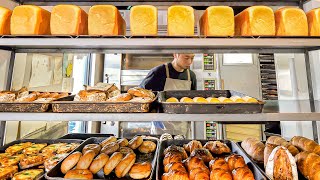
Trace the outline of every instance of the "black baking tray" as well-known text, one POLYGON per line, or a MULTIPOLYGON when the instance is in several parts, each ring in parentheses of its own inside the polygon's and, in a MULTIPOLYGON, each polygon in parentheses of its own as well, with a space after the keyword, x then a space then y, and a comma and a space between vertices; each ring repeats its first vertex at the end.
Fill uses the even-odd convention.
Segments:
MULTIPOLYGON (((10 146, 17 144, 26 142, 39 143, 47 143, 48 145, 58 143, 80 143, 80 147, 82 142, 83 143, 84 142, 83 140, 75 139, 22 139, 20 140, 16 140, 4 145, 0 147, 0 153, 4 153, 6 149, 10 146)), ((45 179, 43 174, 42 176, 37 179, 39 180, 45 179)), ((18 172, 22 171, 19 166, 18 172)), ((30 168, 27 169, 29 169, 36 168, 34 167, 30 168)), ((69 153, 69 154, 73 152, 74 150, 69 153)))
MULTIPOLYGON (((252 157, 248 154, 246 152, 241 146, 241 143, 243 142, 237 142, 237 144, 241 149, 251 160, 255 165, 256 163, 257 168, 267 177, 268 177, 265 172, 264 163, 261 163, 257 162, 251 158, 252 157)), ((296 170, 298 170, 298 179, 301 180, 308 180, 300 173, 299 169, 296 170)), ((265 141, 261 141, 265 144, 267 142, 265 141)), ((272 179, 270 178, 269 178, 270 180, 272 179)), ((296 167, 298 168, 298 166, 296 167)))
POLYGON ((106 137, 115 136, 112 134, 107 134, 91 133, 71 133, 67 134, 59 138, 60 139, 79 139, 84 140, 94 137, 106 137))
MULTIPOLYGON (((148 137, 150 138, 146 138, 143 140, 149 140, 155 142, 157 145, 156 151, 153 153, 148 154, 144 155, 140 153, 137 150, 133 151, 137 154, 136 162, 140 162, 151 161, 152 166, 152 170, 150 176, 147 180, 151 180, 155 172, 156 168, 156 164, 158 149, 160 145, 159 140, 156 138, 148 137)), ((45 174, 46 179, 53 180, 58 179, 62 180, 66 180, 67 179, 63 178, 64 174, 62 174, 61 169, 60 171, 61 165, 63 160, 62 159, 55 167, 45 174)), ((104 173, 102 168, 95 176, 94 174, 94 180, 104 179, 115 180, 124 180, 131 179, 128 175, 122 178, 117 178, 113 171, 109 176, 104 176, 104 173)), ((88 139, 84 142, 77 148, 76 147, 75 151, 79 151, 81 152, 85 145, 90 144, 98 144, 107 138, 105 138, 94 137, 88 139)), ((122 138, 117 138, 120 139, 122 138)), ((130 140, 129 138, 128 141, 130 140)))
MULTIPOLYGON (((266 180, 268 179, 262 171, 260 171, 258 167, 251 160, 247 155, 237 144, 232 141, 226 140, 217 140, 224 143, 231 149, 231 150, 234 154, 238 154, 241 155, 252 172, 254 174, 255 180, 266 180)), ((162 163, 164 158, 164 154, 163 156, 164 150, 169 146, 171 145, 182 146, 193 140, 167 140, 161 142, 160 145, 159 149, 157 163, 158 161, 157 168, 157 175, 156 173, 157 180, 161 180, 161 177, 164 172, 164 168, 162 163)), ((210 140, 197 140, 200 141, 203 145, 209 141, 210 140)), ((217 156, 212 155, 216 158, 217 156)))
POLYGON ((237 96, 242 97, 246 96, 245 94, 238 92, 230 90, 198 90, 194 91, 163 91, 158 94, 158 100, 160 104, 160 111, 163 111, 164 113, 177 114, 244 114, 257 113, 261 113, 265 102, 258 100, 258 103, 179 103, 181 102, 173 103, 169 103, 165 102, 167 98, 174 97, 180 99, 183 97, 188 97, 192 98, 197 97, 202 97, 206 98, 211 97, 225 97, 229 98, 232 96, 237 96))

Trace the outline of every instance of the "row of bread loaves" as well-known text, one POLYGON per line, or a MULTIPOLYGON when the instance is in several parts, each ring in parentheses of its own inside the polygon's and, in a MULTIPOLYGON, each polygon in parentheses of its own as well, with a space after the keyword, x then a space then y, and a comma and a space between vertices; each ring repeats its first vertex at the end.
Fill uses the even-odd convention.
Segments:
MULTIPOLYGON (((12 13, 9 9, 0 7, 0 35, 12 34, 13 35, 50 35, 103 35, 107 36, 120 35, 125 35, 126 31, 126 23, 120 14, 119 10, 113 5, 96 5, 91 7, 88 14, 78 6, 74 5, 60 5, 54 6, 51 13, 37 6, 27 5, 23 5, 15 8, 12 13)), ((301 9, 293 7, 287 7, 281 8, 274 12, 270 7, 264 6, 251 6, 235 16, 232 8, 227 6, 212 6, 207 8, 200 20, 200 34, 207 36, 309 36, 320 36, 320 8, 312 10, 306 14, 301 9)), ((139 5, 131 8, 130 13, 130 23, 131 35, 138 36, 153 36, 157 35, 158 29, 158 19, 157 8, 150 5, 139 5)), ((167 31, 169 36, 190 36, 194 35, 195 18, 193 8, 189 6, 176 5, 168 8, 167 21, 167 31)))

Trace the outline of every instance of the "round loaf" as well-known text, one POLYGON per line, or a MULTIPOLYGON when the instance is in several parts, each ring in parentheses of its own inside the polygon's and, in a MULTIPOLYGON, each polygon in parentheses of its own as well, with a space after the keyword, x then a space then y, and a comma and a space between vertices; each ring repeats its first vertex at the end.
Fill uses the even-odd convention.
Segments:
POLYGON ((98 155, 93 161, 90 166, 90 168, 89 168, 92 173, 95 174, 103 168, 109 159, 109 156, 103 153, 99 155, 98 155))
POLYGON ((122 178, 123 177, 129 172, 131 168, 134 164, 136 159, 136 154, 134 153, 130 153, 126 155, 120 162, 116 167, 115 169, 115 173, 118 178, 122 178))
POLYGON ((101 153, 106 153, 104 154, 110 155, 117 151, 119 148, 119 144, 115 142, 112 142, 107 144, 101 149, 101 153))
POLYGON ((85 169, 76 169, 68 171, 64 177, 66 179, 93 179, 93 175, 89 170, 85 169))
POLYGON ((137 136, 135 137, 129 141, 129 143, 128 147, 134 150, 135 149, 137 149, 143 142, 143 138, 141 136, 137 136))
POLYGON ((95 153, 93 150, 88 150, 79 160, 77 164, 76 169, 88 169, 94 158, 96 154, 95 153))
POLYGON ((129 176, 134 179, 142 179, 147 178, 149 177, 151 173, 151 169, 152 167, 150 163, 148 162, 145 162, 141 163, 135 163, 132 167, 129 173, 129 176))
POLYGON ((62 162, 61 167, 61 171, 64 175, 65 174, 77 164, 79 160, 82 155, 82 153, 77 151, 78 152, 75 152, 70 155, 62 162))
POLYGON ((123 154, 119 152, 115 152, 109 159, 105 165, 104 168, 104 173, 105 175, 109 175, 112 171, 119 163, 122 159, 123 158, 123 154))
POLYGON ((156 144, 154 142, 150 141, 143 141, 143 143, 139 146, 138 150, 142 153, 146 153, 145 154, 154 152, 156 148, 156 144))
POLYGON ((103 147, 107 144, 112 142, 116 142, 117 140, 117 138, 113 136, 110 137, 106 139, 100 143, 101 147, 103 147))
POLYGON ((129 143, 127 139, 125 138, 121 139, 120 139, 116 141, 118 143, 120 147, 124 147, 128 146, 128 142, 129 143))
POLYGON ((100 152, 101 148, 102 147, 98 144, 88 144, 83 148, 82 153, 84 154, 89 150, 93 150, 97 156, 100 152))

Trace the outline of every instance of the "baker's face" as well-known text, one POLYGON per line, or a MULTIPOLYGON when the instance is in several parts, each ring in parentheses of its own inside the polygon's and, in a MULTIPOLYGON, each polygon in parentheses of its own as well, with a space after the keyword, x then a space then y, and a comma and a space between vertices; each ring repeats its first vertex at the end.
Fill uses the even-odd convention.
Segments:
POLYGON ((174 54, 174 55, 177 60, 177 62, 178 66, 179 66, 184 69, 189 69, 191 65, 193 62, 194 56, 196 55, 192 54, 174 54))

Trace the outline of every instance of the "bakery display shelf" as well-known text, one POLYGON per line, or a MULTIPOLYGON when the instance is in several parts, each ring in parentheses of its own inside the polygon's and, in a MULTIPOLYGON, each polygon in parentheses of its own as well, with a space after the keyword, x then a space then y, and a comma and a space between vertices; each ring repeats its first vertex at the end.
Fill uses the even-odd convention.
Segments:
POLYGON ((109 3, 118 6, 129 6, 145 4, 154 5, 159 5, 164 6, 180 4, 194 6, 205 6, 220 5, 235 6, 233 7, 240 6, 249 6, 258 5, 281 6, 298 6, 304 3, 304 0, 288 0, 284 1, 270 0, 269 1, 263 0, 245 0, 240 2, 236 0, 203 0, 199 1, 195 0, 146 0, 148 1, 142 0, 122 0, 118 1, 112 0, 12 0, 20 4, 30 4, 42 6, 50 6, 59 4, 63 3, 64 4, 72 4, 85 6, 92 5, 109 3))
POLYGON ((59 50, 83 52, 100 52, 105 53, 109 52, 116 53, 139 53, 148 51, 150 53, 160 53, 183 52, 192 52, 196 53, 201 52, 217 52, 217 50, 228 51, 236 53, 239 50, 248 51, 248 52, 257 50, 263 52, 268 52, 268 50, 274 52, 292 52, 303 53, 307 50, 313 50, 320 49, 319 37, 291 38, 252 38, 201 38, 168 38, 170 37, 162 38, 127 38, 121 37, 99 38, 87 38, 82 38, 0 38, 0 49, 14 49, 18 52, 56 52, 59 50))
POLYGON ((59 138, 60 139, 77 139, 84 140, 94 137, 107 137, 114 136, 113 134, 109 134, 93 133, 71 133, 67 134, 59 138))

